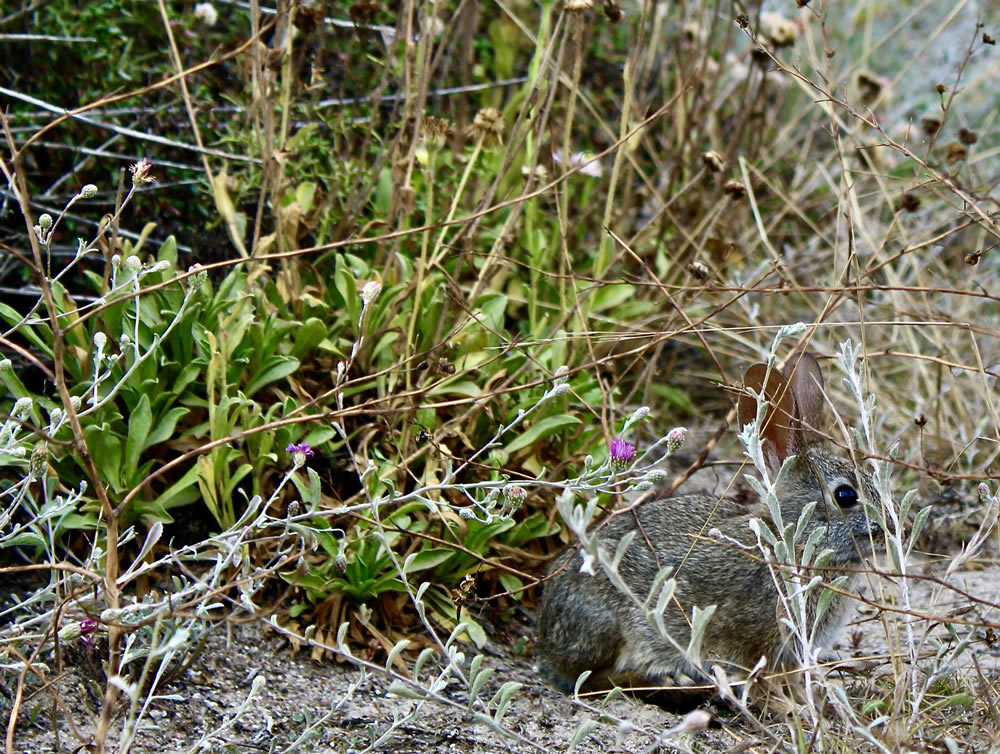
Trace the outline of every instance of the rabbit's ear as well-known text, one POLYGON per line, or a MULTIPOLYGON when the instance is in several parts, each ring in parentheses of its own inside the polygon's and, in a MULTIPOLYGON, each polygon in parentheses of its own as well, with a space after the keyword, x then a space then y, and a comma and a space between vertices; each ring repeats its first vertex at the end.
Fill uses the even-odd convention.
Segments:
POLYGON ((822 420, 824 404, 823 379, 819 364, 813 354, 797 351, 787 363, 784 372, 789 382, 795 401, 797 422, 803 433, 807 432, 806 426, 818 428, 822 420))
MULTIPOLYGON (((795 414, 795 402, 789 384, 782 374, 773 368, 769 370, 766 364, 758 363, 749 367, 744 375, 744 386, 764 395, 769 404, 760 433, 761 439, 765 441, 765 457, 770 464, 780 466, 784 459, 793 454, 795 433, 793 422, 795 414)), ((757 407, 755 399, 747 390, 742 390, 738 403, 738 416, 741 426, 748 424, 756 417, 757 407)))

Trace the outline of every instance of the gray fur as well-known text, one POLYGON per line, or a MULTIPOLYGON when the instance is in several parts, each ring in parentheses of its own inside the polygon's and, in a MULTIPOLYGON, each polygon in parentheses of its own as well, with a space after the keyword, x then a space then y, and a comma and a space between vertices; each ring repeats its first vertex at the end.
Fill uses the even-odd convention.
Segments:
MULTIPOLYGON (((598 545, 612 556, 620 539, 630 532, 637 532, 619 567, 619 574, 638 600, 645 601, 660 569, 672 567, 677 589, 663 616, 667 632, 684 648, 690 638, 689 623, 693 607, 717 606, 703 640, 704 667, 717 662, 728 669, 751 669, 764 655, 771 670, 797 666, 797 650, 778 621, 780 605, 770 565, 764 563, 748 521, 755 517, 777 530, 762 502, 746 505, 701 493, 650 502, 612 518, 599 530, 598 545)), ((593 670, 592 685, 604 685, 608 682, 670 684, 684 677, 704 678, 704 669, 692 667, 647 618, 644 609, 610 582, 599 563, 594 565, 595 576, 580 572, 581 557, 572 546, 555 560, 541 598, 537 651, 543 671, 557 687, 569 692, 582 671, 593 670)), ((797 405, 811 406, 812 416, 803 416, 800 408, 789 408, 796 416, 769 415, 762 437, 774 443, 791 441, 784 455, 772 452, 768 461, 776 470, 787 455, 795 455, 790 472, 778 486, 777 494, 785 524, 797 522, 803 506, 815 500, 818 504, 800 542, 818 527, 824 530, 819 549, 830 548, 835 556, 821 575, 827 584, 843 570, 859 570, 877 542, 879 527, 867 518, 862 502, 842 510, 835 501, 834 492, 840 485, 850 484, 864 500, 879 499, 870 478, 848 461, 819 446, 804 426, 816 427, 822 402, 805 392, 821 389, 821 378, 813 360, 814 380, 785 379, 770 372, 765 395, 777 406, 782 399, 771 392, 791 390, 797 405)), ((850 612, 850 599, 837 594, 823 616, 817 635, 818 648, 829 648, 850 612)), ((811 627, 821 587, 807 593, 807 613, 811 627)), ((747 381, 756 391, 761 388, 747 372, 747 381)), ((850 590, 856 576, 850 575, 846 589, 850 590)), ((741 407, 741 421, 748 417, 741 407)), ((816 573, 806 572, 806 581, 816 573)))

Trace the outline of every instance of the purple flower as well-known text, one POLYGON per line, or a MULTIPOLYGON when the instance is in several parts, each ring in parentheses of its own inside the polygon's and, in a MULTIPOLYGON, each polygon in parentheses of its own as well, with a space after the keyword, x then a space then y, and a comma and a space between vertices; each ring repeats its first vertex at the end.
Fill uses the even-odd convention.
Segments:
POLYGON ((292 455, 295 467, 300 467, 304 465, 307 459, 314 456, 314 452, 306 441, 298 444, 291 443, 286 447, 286 451, 292 455))
POLYGON ((611 441, 609 449, 611 464, 613 470, 619 472, 623 470, 636 459, 636 447, 619 436, 611 441))

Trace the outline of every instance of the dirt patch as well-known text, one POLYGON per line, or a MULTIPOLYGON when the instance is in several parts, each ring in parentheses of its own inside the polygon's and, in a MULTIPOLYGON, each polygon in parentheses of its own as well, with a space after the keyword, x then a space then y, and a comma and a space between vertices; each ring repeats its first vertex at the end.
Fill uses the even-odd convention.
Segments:
MULTIPOLYGON (((564 751, 580 725, 598 714, 546 686, 538 677, 529 654, 517 655, 509 640, 487 644, 483 666, 495 669, 487 688, 490 693, 509 680, 521 683, 502 722, 519 740, 506 740, 467 711, 463 684, 453 680, 440 691, 441 701, 422 702, 389 694, 390 680, 384 674, 365 672, 348 663, 315 663, 306 652, 293 652, 288 641, 266 623, 214 626, 197 661, 154 700, 141 726, 133 752, 296 751, 348 752, 369 749, 384 752, 564 751), (265 679, 245 713, 230 725, 258 677, 265 679)), ((86 662, 70 653, 73 664, 55 687, 65 710, 71 711, 80 736, 76 736, 62 714, 57 722, 61 749, 57 749, 52 724, 52 689, 42 691, 23 706, 15 740, 15 752, 73 751, 91 735, 101 693, 86 662)), ((922 579, 913 584, 910 602, 911 612, 975 619, 977 613, 988 618, 992 610, 970 598, 996 603, 1000 580, 1000 563, 977 561, 948 579, 951 588, 941 587, 942 568, 916 564, 911 570, 922 579)), ((606 720, 583 737, 576 750, 586 752, 640 751, 655 747, 655 737, 681 723, 682 713, 632 699, 619 697, 601 708, 606 720)), ((834 654, 844 661, 844 680, 891 678, 891 665, 884 658, 906 641, 905 615, 888 613, 889 633, 877 608, 859 604, 857 619, 846 629, 834 654)), ((950 688, 977 694, 981 678, 998 676, 1000 652, 987 631, 958 624, 954 630, 973 641, 969 652, 946 663, 950 688)), ((710 750, 724 750, 754 735, 731 711, 709 707, 717 722, 691 742, 710 750)), ((934 641, 955 644, 946 630, 935 622, 915 618, 909 627, 922 648, 923 661, 930 662, 935 650, 934 641)), ((902 610, 902 600, 891 580, 883 579, 873 588, 888 587, 881 595, 866 589, 867 596, 902 610)), ((504 636, 524 634, 530 648, 531 626, 528 622, 504 629, 504 636)))

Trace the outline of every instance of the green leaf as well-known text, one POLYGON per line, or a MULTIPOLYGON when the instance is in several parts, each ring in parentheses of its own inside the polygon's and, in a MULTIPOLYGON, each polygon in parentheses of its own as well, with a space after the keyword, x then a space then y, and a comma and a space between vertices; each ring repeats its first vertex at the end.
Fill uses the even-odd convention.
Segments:
POLYGON ((182 407, 176 407, 171 409, 162 417, 157 425, 149 434, 146 439, 143 449, 148 448, 172 438, 178 420, 185 416, 189 413, 189 409, 182 407))
POLYGON ((449 559, 454 552, 451 548, 443 547, 436 548, 428 548, 416 553, 409 555, 404 562, 403 569, 402 568, 404 577, 409 574, 433 568, 449 559))
POLYGON ((293 356, 300 358, 313 350, 327 337, 328 329, 325 323, 317 317, 307 318, 294 332, 294 342, 291 352, 293 356))
POLYGON ((251 397, 264 386, 284 378, 295 372, 300 366, 298 359, 285 356, 275 355, 266 359, 260 370, 251 380, 245 390, 245 396, 251 397))
POLYGON ((509 454, 529 446, 541 439, 556 433, 563 428, 580 424, 581 420, 574 416, 562 414, 544 418, 535 424, 509 443, 505 449, 509 454))
POLYGON ((152 415, 148 394, 143 393, 129 417, 128 426, 128 434, 125 447, 124 467, 128 472, 128 478, 132 477, 132 473, 137 467, 140 453, 146 445, 152 422, 152 415))
POLYGON ((176 269, 177 263, 177 245, 175 237, 171 235, 162 243, 158 252, 157 257, 158 261, 167 261, 171 263, 172 268, 176 269))
POLYGON ((431 388, 427 393, 428 396, 450 396, 455 395, 470 398, 478 398, 481 393, 481 388, 476 383, 466 380, 461 380, 458 378, 450 378, 431 388))
POLYGON ((627 284, 617 284, 613 285, 606 285, 599 288, 594 296, 594 300, 593 311, 599 312, 614 308, 632 299, 636 294, 635 288, 627 284))
POLYGON ((122 454, 122 444, 120 438, 112 432, 111 428, 106 424, 93 425, 85 429, 90 453, 103 481, 117 488, 121 486, 121 478, 120 474, 122 454))

